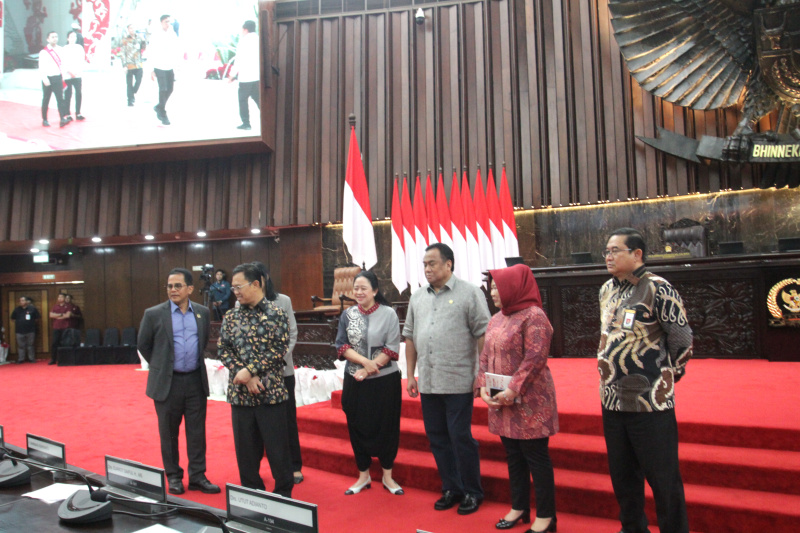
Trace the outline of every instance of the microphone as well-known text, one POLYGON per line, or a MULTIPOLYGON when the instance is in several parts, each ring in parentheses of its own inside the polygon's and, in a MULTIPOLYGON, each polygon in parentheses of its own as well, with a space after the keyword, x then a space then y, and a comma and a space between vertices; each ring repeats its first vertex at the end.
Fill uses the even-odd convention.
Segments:
MULTIPOLYGON (((164 507, 166 509, 170 509, 187 512, 193 512, 214 518, 219 524, 224 533, 230 533, 230 531, 221 517, 206 509, 174 503, 155 502, 151 504, 164 507)), ((119 495, 110 492, 104 488, 100 488, 91 492, 90 495, 91 500, 95 502, 112 502, 125 503, 135 501, 135 500, 119 495)), ((137 513, 122 511, 114 511, 120 514, 124 514, 143 517, 155 516, 163 513, 148 514, 146 513, 137 513)))
POLYGON ((89 481, 83 474, 69 470, 37 462, 32 460, 15 457, 8 449, 0 447, 0 470, 0 487, 20 485, 30 482, 30 470, 26 465, 34 466, 41 469, 59 472, 78 477, 87 485, 88 491, 78 490, 63 502, 59 508, 58 513, 59 518, 66 523, 81 524, 91 523, 110 519, 113 511, 111 502, 94 502, 91 496, 94 491, 89 481), (9 459, 12 465, 11 469, 18 469, 20 465, 26 470, 22 474, 18 472, 15 476, 11 475, 11 484, 4 481, 3 466, 8 464, 3 459, 9 459))

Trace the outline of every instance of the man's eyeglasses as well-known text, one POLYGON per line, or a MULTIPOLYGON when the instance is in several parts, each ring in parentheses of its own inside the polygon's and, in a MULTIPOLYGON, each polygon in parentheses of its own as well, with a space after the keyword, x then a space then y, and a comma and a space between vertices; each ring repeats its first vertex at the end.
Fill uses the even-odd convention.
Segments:
POLYGON ((611 255, 615 257, 620 253, 623 252, 630 252, 634 250, 630 249, 622 249, 614 248, 609 250, 610 249, 603 250, 601 254, 604 259, 611 255))
POLYGON ((166 287, 169 290, 176 290, 180 291, 182 289, 188 285, 186 285, 179 283, 175 283, 177 284, 167 284, 166 287))
POLYGON ((249 285, 250 285, 254 282, 249 282, 249 283, 239 286, 233 286, 231 287, 233 291, 238 292, 242 291, 241 290, 249 285))

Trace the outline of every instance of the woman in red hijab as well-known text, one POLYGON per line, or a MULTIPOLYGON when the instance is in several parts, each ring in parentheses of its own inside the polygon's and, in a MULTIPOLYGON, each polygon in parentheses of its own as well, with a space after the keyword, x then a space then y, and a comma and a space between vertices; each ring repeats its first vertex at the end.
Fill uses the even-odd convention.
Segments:
POLYGON ((513 508, 495 525, 499 529, 510 529, 519 521, 530 523, 530 489, 532 474, 535 488, 536 518, 530 530, 536 532, 556 532, 556 523, 554 473, 548 450, 549 437, 559 431, 554 384, 547 362, 552 334, 552 326, 543 310, 538 286, 529 267, 521 264, 508 268, 489 271, 491 296, 495 304, 501 311, 491 318, 486 332, 484 348, 480 356, 480 369, 478 375, 481 397, 489 407, 489 429, 491 433, 499 435, 506 451, 513 508))

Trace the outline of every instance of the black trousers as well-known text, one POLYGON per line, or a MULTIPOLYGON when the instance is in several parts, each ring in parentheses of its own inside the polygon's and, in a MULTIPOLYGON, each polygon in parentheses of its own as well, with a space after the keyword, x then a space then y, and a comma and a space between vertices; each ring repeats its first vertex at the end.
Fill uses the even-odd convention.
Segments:
POLYGON ((274 493, 290 498, 294 484, 287 432, 287 411, 285 402, 272 405, 268 404, 252 407, 231 405, 233 434, 238 468, 242 486, 259 490, 267 490, 259 472, 261 461, 265 451, 275 483, 274 493))
POLYGON ((157 105, 159 113, 159 117, 167 115, 165 107, 168 100, 174 89, 174 70, 168 70, 154 69, 159 90, 159 101, 157 105))
POLYGON ((138 68, 136 69, 128 69, 126 72, 127 100, 130 105, 135 101, 135 95, 138 91, 141 84, 143 73, 143 68, 138 68))
POLYGON ((615 494, 620 507, 620 520, 625 533, 646 533, 648 523, 644 510, 645 499, 644 482, 646 478, 654 494, 659 529, 663 533, 689 533, 684 491, 678 463, 678 428, 674 410, 638 413, 609 411, 604 409, 602 415, 611 479, 615 494))
POLYGON ((471 422, 473 410, 473 395, 468 392, 463 394, 420 394, 424 425, 442 482, 442 490, 463 494, 469 494, 483 499, 483 491, 481 483, 480 470, 479 444, 473 437, 471 431, 471 422))
POLYGON ((51 348, 51 362, 57 362, 57 351, 64 333, 67 329, 53 329, 51 348))
POLYGON ((207 406, 207 398, 202 386, 201 369, 185 374, 174 373, 168 397, 162 402, 154 401, 157 414, 163 464, 167 478, 182 478, 184 473, 179 461, 178 437, 182 418, 186 422, 185 426, 189 480, 194 481, 204 479, 206 468, 206 431, 205 427, 207 406))
POLYGON ((55 96, 56 101, 59 114, 61 118, 65 117, 68 113, 68 109, 66 107, 63 92, 63 79, 61 75, 56 76, 47 76, 50 83, 49 87, 42 83, 43 96, 41 109, 42 115, 42 120, 47 120, 49 104, 51 95, 55 96))
POLYGON ((252 98, 260 111, 260 102, 259 81, 254 81, 252 82, 239 82, 238 96, 240 116, 243 124, 250 126, 249 109, 249 99, 252 98))
POLYGON ((293 472, 301 471, 302 467, 302 460, 297 419, 297 411, 295 391, 295 375, 283 377, 289 394, 289 398, 286 403, 288 437, 291 461, 293 472))
POLYGON ((75 97, 75 114, 80 115, 82 99, 82 78, 72 78, 66 81, 67 86, 64 94, 66 114, 69 114, 71 103, 71 99, 74 89, 75 97))
POLYGON ((554 472, 548 449, 549 438, 531 439, 515 439, 500 436, 506 451, 512 504, 512 508, 516 510, 526 510, 530 508, 531 478, 532 475, 535 492, 536 517, 547 518, 555 516, 555 495, 554 472))

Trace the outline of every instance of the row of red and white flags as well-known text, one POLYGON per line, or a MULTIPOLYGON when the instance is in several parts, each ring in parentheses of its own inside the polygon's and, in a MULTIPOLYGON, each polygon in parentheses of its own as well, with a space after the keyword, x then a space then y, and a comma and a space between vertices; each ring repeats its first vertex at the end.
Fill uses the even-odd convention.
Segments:
MULTIPOLYGON (((457 174, 454 170, 449 201, 446 195, 443 176, 439 174, 435 193, 432 185, 431 174, 427 174, 423 199, 421 177, 417 175, 412 205, 408 179, 403 177, 402 190, 396 177, 394 181, 391 217, 392 235, 391 280, 401 293, 409 286, 412 293, 427 283, 422 262, 426 246, 439 242, 448 245, 454 252, 454 272, 456 276, 480 286, 483 280, 482 271, 506 267, 505 258, 520 256, 513 207, 504 166, 498 190, 490 167, 485 190, 478 168, 473 195, 470 190, 467 172, 463 173, 460 188, 457 174)), ((345 183, 343 214, 343 237, 354 263, 370 268, 377 263, 377 259, 367 185, 354 128, 352 128, 345 183)))

